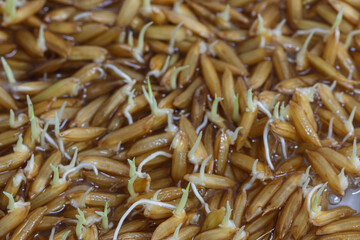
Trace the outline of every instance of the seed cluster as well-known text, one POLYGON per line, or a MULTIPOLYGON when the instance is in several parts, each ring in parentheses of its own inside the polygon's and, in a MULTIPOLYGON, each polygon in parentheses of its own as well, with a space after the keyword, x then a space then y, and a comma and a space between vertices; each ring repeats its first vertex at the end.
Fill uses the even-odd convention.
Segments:
POLYGON ((0 40, 1 69, 0 78, 0 239, 48 239, 55 240, 76 239, 195 240, 246 239, 360 239, 360 217, 350 206, 335 206, 328 210, 329 195, 345 196, 347 189, 358 186, 360 172, 359 145, 356 140, 360 133, 360 98, 358 88, 360 84, 360 2, 356 0, 183 0, 8 0, 0 2, 1 17, 0 40))

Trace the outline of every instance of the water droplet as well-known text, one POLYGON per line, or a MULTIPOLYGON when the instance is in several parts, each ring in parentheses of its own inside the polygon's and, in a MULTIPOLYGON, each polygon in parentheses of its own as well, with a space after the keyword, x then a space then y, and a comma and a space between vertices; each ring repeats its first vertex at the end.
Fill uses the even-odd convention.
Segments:
POLYGON ((329 203, 332 205, 336 205, 340 203, 341 201, 341 197, 338 196, 332 193, 330 193, 329 196, 329 203))

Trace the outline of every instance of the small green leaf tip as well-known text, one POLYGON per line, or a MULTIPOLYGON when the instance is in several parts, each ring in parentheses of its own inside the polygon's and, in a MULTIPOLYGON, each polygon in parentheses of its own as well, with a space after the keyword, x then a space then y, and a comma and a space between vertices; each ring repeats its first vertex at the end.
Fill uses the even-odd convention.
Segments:
POLYGON ((3 191, 3 193, 8 199, 8 204, 7 209, 10 211, 14 210, 15 206, 14 198, 13 198, 12 194, 11 194, 7 192, 3 191))
POLYGON ((177 215, 184 211, 185 206, 188 198, 190 186, 190 183, 189 183, 186 188, 186 190, 182 190, 183 192, 183 194, 179 203, 176 209, 175 210, 174 215, 177 215))
POLYGON ((128 191, 131 197, 136 195, 133 184, 134 184, 135 181, 137 176, 136 175, 135 156, 132 161, 129 158, 128 160, 129 166, 130 164, 130 169, 129 173, 130 179, 128 181, 128 191))
POLYGON ((59 185, 59 170, 57 165, 56 167, 51 164, 50 165, 50 166, 53 171, 53 177, 51 183, 52 186, 55 187, 59 185))

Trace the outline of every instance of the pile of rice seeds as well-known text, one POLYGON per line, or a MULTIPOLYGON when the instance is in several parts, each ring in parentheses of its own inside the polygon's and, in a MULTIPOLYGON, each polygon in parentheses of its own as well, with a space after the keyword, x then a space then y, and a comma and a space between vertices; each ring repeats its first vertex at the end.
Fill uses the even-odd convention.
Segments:
POLYGON ((333 205, 329 210, 329 196, 342 198, 348 190, 359 188, 360 164, 360 144, 356 141, 360 133, 360 1, 356 0, 178 0, 7 0, 1 2, 0 54, 1 58, 0 87, 0 238, 14 240, 41 239, 62 240, 171 239, 175 240, 268 239, 360 239, 360 216, 349 206, 333 205))

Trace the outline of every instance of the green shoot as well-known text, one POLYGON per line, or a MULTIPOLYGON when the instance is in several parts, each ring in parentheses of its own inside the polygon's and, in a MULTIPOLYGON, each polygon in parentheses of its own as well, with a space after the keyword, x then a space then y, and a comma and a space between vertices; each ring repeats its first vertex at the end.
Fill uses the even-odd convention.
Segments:
POLYGON ((13 211, 15 208, 15 204, 14 199, 12 195, 13 194, 11 194, 7 192, 3 191, 3 193, 8 199, 8 204, 7 208, 9 212, 13 211))
POLYGON ((11 109, 10 109, 9 124, 11 128, 17 128, 15 121, 15 115, 13 110, 11 109))
POLYGON ((200 180, 204 185, 205 179, 205 168, 209 160, 211 159, 212 155, 209 155, 201 164, 200 170, 199 174, 200 172, 200 180))
POLYGON ((234 240, 238 240, 245 239, 246 235, 246 232, 244 231, 245 225, 243 225, 236 233, 233 239, 234 240))
POLYGON ((14 19, 16 16, 16 6, 17 0, 6 0, 5 5, 4 13, 4 17, 7 18, 14 19))
POLYGON ((134 99, 133 101, 135 89, 134 89, 129 93, 128 98, 128 105, 132 107, 134 106, 134 99))
POLYGON ((16 84, 16 81, 12 70, 8 64, 4 57, 1 57, 2 65, 5 72, 10 85, 16 84))
POLYGON ((184 65, 186 66, 177 67, 179 68, 174 67, 174 69, 171 75, 170 86, 171 89, 173 90, 177 88, 176 83, 177 76, 179 72, 188 68, 190 66, 188 65, 184 65))
POLYGON ((277 102, 277 103, 274 108, 273 115, 274 120, 276 120, 280 118, 279 114, 279 110, 280 102, 277 102))
POLYGON ((190 182, 187 186, 186 190, 182 190, 183 192, 183 194, 179 203, 177 207, 174 212, 174 215, 178 215, 183 212, 188 198, 189 192, 190 184, 190 182))
POLYGON ((144 86, 142 86, 143 93, 150 106, 152 113, 156 116, 157 116, 162 112, 160 111, 159 111, 155 97, 154 97, 150 81, 149 76, 147 79, 148 89, 148 93, 146 90, 144 86))
POLYGON ((151 199, 151 200, 156 201, 158 201, 158 195, 161 191, 161 189, 160 189, 156 191, 151 199))
POLYGON ((132 47, 134 46, 133 33, 134 32, 130 31, 129 30, 128 37, 127 41, 129 46, 132 47))
POLYGON ((95 188, 91 187, 83 194, 83 195, 79 205, 79 207, 84 208, 86 207, 86 204, 85 203, 87 195, 95 188))
POLYGON ((48 127, 49 127, 50 123, 51 122, 46 122, 44 127, 41 131, 41 138, 40 143, 41 141, 41 147, 45 149, 46 147, 45 139, 48 127))
POLYGON ((21 135, 19 135, 18 140, 14 148, 14 152, 23 151, 29 151, 28 147, 27 146, 23 144, 23 139, 21 135))
POLYGON ((26 168, 25 166, 24 171, 27 176, 30 175, 33 170, 35 165, 34 158, 34 154, 32 154, 29 161, 27 163, 26 168))
POLYGON ((346 38, 346 40, 344 46, 345 50, 349 50, 348 49, 350 46, 352 42, 354 36, 360 34, 360 30, 353 30, 355 31, 351 31, 350 34, 349 32, 346 38))
POLYGON ((182 22, 178 24, 175 28, 172 34, 169 45, 169 53, 172 54, 173 54, 174 50, 174 47, 176 38, 176 34, 177 32, 184 23, 185 22, 182 22))
POLYGON ((323 184, 316 194, 312 203, 312 207, 311 208, 312 212, 316 213, 315 214, 319 212, 320 210, 321 212, 321 207, 319 207, 319 199, 322 193, 327 186, 327 182, 324 184, 323 184))
POLYGON ((245 184, 244 183, 243 190, 248 190, 253 184, 257 179, 261 179, 264 178, 264 174, 263 171, 258 171, 256 170, 258 161, 258 159, 256 159, 253 164, 252 166, 252 170, 251 177, 250 181, 245 184))
POLYGON ((275 27, 276 28, 272 30, 272 34, 277 35, 282 35, 282 29, 286 22, 286 19, 284 19, 275 27))
POLYGON ((196 140, 193 146, 189 152, 188 153, 188 157, 190 162, 194 163, 198 161, 197 160, 194 155, 197 149, 198 148, 201 141, 202 135, 203 134, 202 131, 201 131, 196 140))
POLYGON ((83 211, 81 211, 78 207, 77 210, 79 214, 75 215, 75 216, 77 219, 78 220, 76 226, 76 234, 79 239, 81 239, 81 236, 83 232, 82 228, 83 226, 86 222, 86 221, 83 211))
POLYGON ((26 95, 28 107, 28 115, 31 123, 31 127, 32 139, 36 140, 39 139, 40 135, 41 135, 41 131, 38 127, 37 122, 37 120, 34 113, 33 105, 29 96, 30 95, 26 95))
POLYGON ((302 191, 305 198, 309 190, 308 187, 308 185, 310 181, 310 177, 309 177, 311 166, 307 167, 305 174, 302 175, 302 178, 300 186, 302 185, 302 191))
POLYGON ((277 100, 281 95, 279 93, 275 95, 272 100, 268 108, 269 111, 272 111, 275 105, 277 100))
POLYGON ((353 147, 352 154, 350 158, 350 159, 352 163, 356 169, 360 169, 360 161, 358 157, 357 156, 357 148, 356 137, 353 142, 353 147))
POLYGON ((227 4, 226 7, 223 12, 217 13, 217 17, 221 17, 223 20, 228 21, 230 20, 230 6, 231 5, 227 4))
POLYGON ((43 52, 46 51, 47 47, 46 49, 46 44, 44 36, 44 26, 42 23, 40 26, 39 33, 37 41, 37 45, 38 49, 39 49, 43 52))
POLYGON ((235 92, 233 90, 233 113, 232 117, 233 121, 237 123, 238 122, 240 121, 240 117, 239 102, 239 96, 238 92, 235 96, 235 92))
POLYGON ((73 157, 69 165, 63 166, 64 165, 59 166, 61 167, 61 171, 62 170, 65 172, 69 170, 74 168, 75 166, 78 153, 78 149, 76 146, 75 151, 73 155, 73 157))
POLYGON ((256 109, 256 105, 257 105, 256 101, 253 100, 252 92, 252 88, 250 88, 247 93, 247 97, 246 100, 247 104, 247 108, 246 111, 250 112, 254 112, 256 109))
POLYGON ((53 176, 52 180, 50 184, 54 187, 58 186, 60 183, 59 174, 59 170, 57 165, 56 167, 51 164, 50 165, 50 166, 53 171, 53 176))
POLYGON ((219 225, 222 227, 234 227, 234 225, 230 219, 230 218, 232 211, 231 207, 230 206, 229 201, 227 201, 226 212, 226 213, 223 219, 221 224, 219 225))
POLYGON ((348 121, 347 119, 344 123, 348 132, 352 134, 354 131, 353 121, 355 114, 356 110, 356 106, 355 106, 352 111, 348 119, 348 121))
POLYGON ((230 132, 232 131, 230 130, 225 131, 229 134, 230 138, 230 144, 233 145, 234 145, 239 133, 239 132, 243 127, 241 126, 239 127, 237 127, 234 132, 230 132))
POLYGON ((333 25, 332 26, 331 31, 333 31, 340 25, 343 18, 343 14, 344 6, 342 6, 336 17, 336 19, 333 25))
POLYGON ((126 33, 124 30, 122 31, 121 32, 119 36, 118 42, 121 43, 125 43, 126 33))
POLYGON ((297 54, 296 59, 297 69, 302 69, 305 59, 308 46, 315 32, 313 30, 306 39, 305 42, 300 50, 297 54))
POLYGON ((341 172, 338 175, 339 180, 340 184, 342 190, 346 190, 349 184, 348 179, 345 175, 344 170, 346 169, 342 168, 341 172))
POLYGON ((209 116, 208 115, 209 119, 215 120, 214 121, 219 118, 220 118, 219 114, 217 112, 219 102, 223 100, 225 98, 217 97, 217 95, 215 92, 215 98, 212 104, 211 111, 210 115, 209 116))
POLYGON ((261 35, 265 33, 266 31, 265 27, 264 26, 264 21, 261 15, 259 14, 257 14, 258 25, 257 28, 257 35, 261 35))
POLYGON ((108 217, 108 202, 105 203, 104 212, 96 211, 94 212, 97 214, 101 216, 102 218, 102 224, 101 226, 104 231, 108 231, 109 230, 108 217))
POLYGON ((142 7, 145 8, 150 8, 151 10, 151 0, 143 0, 143 2, 142 7))
POLYGON ((131 197, 132 195, 132 197, 136 196, 136 195, 133 184, 134 184, 135 181, 137 176, 136 174, 135 157, 134 157, 132 161, 128 159, 128 162, 130 166, 130 170, 129 173, 130 179, 128 181, 128 191, 131 197))
POLYGON ((66 240, 69 235, 72 231, 73 230, 68 230, 64 235, 63 233, 61 240, 66 240))
POLYGON ((180 240, 179 235, 179 231, 182 225, 182 223, 180 223, 176 228, 174 232, 173 237, 169 238, 172 240, 180 240))
POLYGON ((141 62, 143 62, 142 58, 141 58, 143 54, 144 42, 145 33, 147 29, 147 28, 153 24, 153 22, 150 22, 145 25, 144 25, 139 34, 137 47, 134 50, 135 54, 135 58, 141 62))
POLYGON ((285 120, 289 120, 289 114, 288 109, 289 111, 289 105, 285 106, 285 103, 283 102, 281 103, 280 112, 280 117, 283 121, 285 120))

